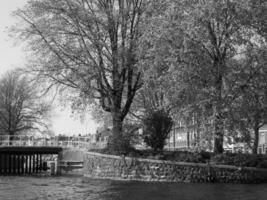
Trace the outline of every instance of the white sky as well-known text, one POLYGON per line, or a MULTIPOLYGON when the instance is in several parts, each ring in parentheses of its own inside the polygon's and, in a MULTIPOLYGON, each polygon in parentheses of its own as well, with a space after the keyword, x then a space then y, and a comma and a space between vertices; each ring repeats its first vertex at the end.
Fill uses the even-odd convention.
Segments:
MULTIPOLYGON (((17 67, 23 67, 26 61, 24 54, 21 47, 16 45, 14 41, 8 35, 7 31, 7 27, 15 23, 17 21, 11 16, 11 12, 24 5, 27 0, 0 0, 0 76, 6 71, 10 69, 13 69, 17 67)), ((67 135, 80 134, 95 133, 96 125, 92 119, 88 115, 88 119, 82 124, 79 119, 75 119, 71 117, 71 110, 68 108, 56 107, 52 120, 53 125, 53 129, 56 134, 69 134, 67 135)))

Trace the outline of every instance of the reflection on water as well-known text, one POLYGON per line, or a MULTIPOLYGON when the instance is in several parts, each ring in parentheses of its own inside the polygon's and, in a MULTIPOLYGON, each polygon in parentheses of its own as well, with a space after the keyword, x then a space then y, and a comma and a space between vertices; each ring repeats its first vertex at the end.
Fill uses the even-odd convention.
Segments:
POLYGON ((214 200, 212 199, 221 200, 263 200, 267 199, 267 185, 265 184, 254 185, 218 184, 196 184, 174 183, 157 183, 135 182, 108 181, 106 180, 96 180, 80 177, 75 177, 71 176, 67 177, 0 177, 0 200, 34 200, 38 199, 57 200, 66 200, 70 199, 81 200, 164 200, 214 200))

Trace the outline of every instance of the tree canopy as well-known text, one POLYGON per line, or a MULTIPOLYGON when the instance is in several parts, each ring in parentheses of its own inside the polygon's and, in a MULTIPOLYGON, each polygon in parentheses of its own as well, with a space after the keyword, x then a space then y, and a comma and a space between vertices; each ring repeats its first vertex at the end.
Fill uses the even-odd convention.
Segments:
POLYGON ((49 113, 50 107, 46 103, 42 102, 38 96, 37 87, 30 83, 26 77, 19 74, 13 71, 14 72, 8 72, 1 77, 0 82, 0 132, 1 134, 13 136, 19 134, 26 134, 30 132, 40 132, 44 131, 48 129, 47 124, 47 117, 49 113))
POLYGON ((35 56, 34 63, 30 71, 35 73, 38 77, 45 77, 53 85, 61 85, 66 86, 75 90, 79 93, 79 98, 84 98, 101 105, 103 110, 111 112, 113 120, 113 136, 119 140, 122 130, 122 122, 129 110, 136 92, 141 86, 141 74, 136 65, 137 61, 136 54, 137 45, 141 33, 139 27, 145 5, 142 0, 123 1, 119 0, 45 0, 43 1, 29 1, 26 7, 17 11, 15 15, 22 19, 24 26, 14 29, 20 37, 27 40, 29 45, 35 56))
MULTIPOLYGON (((224 140, 226 123, 230 108, 237 104, 234 103, 241 94, 242 84, 248 80, 244 79, 242 83, 238 82, 236 78, 240 77, 244 70, 251 71, 248 67, 238 61, 243 56, 247 56, 245 52, 251 47, 256 50, 264 39, 264 29, 262 24, 264 16, 263 11, 266 7, 266 4, 257 4, 253 1, 207 0, 209 1, 180 1, 163 1, 154 4, 154 7, 149 11, 145 29, 145 34, 142 35, 141 56, 141 64, 147 74, 158 74, 158 72, 162 72, 156 80, 164 80, 166 86, 165 92, 179 116, 185 119, 194 116, 200 121, 202 117, 212 125, 214 141, 214 149, 215 153, 222 153, 224 140), (241 63, 242 69, 238 68, 241 63), (252 17, 253 20, 248 20, 252 17)), ((252 76, 256 83, 260 83, 260 80, 256 80, 256 76, 252 76)), ((242 100, 248 99, 244 96, 242 100)))
POLYGON ((112 119, 113 133, 108 144, 114 150, 120 152, 123 146, 123 122, 133 103, 135 107, 131 110, 137 114, 143 109, 153 111, 162 110, 175 116, 186 124, 196 120, 197 126, 205 126, 208 122, 211 127, 208 139, 213 138, 213 148, 215 153, 222 153, 225 136, 233 136, 236 131, 240 134, 254 131, 254 153, 258 143, 257 132, 265 120, 267 111, 265 103, 267 91, 265 83, 267 76, 265 68, 266 62, 266 38, 267 32, 266 17, 267 5, 266 1, 244 0, 212 0, 198 1, 176 0, 153 1, 131 0, 45 0, 41 1, 31 0, 23 9, 19 9, 15 13, 22 21, 22 25, 14 28, 14 32, 22 39, 27 41, 31 51, 34 55, 33 61, 28 70, 35 74, 37 78, 48 80, 51 86, 58 85, 72 89, 79 95, 72 100, 79 106, 83 103, 95 103, 105 111, 109 112, 112 119))

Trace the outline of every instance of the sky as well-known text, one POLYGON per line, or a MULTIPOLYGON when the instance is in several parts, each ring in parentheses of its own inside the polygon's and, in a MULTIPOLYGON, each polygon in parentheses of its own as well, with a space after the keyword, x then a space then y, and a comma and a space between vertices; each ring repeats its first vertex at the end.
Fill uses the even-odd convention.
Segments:
MULTIPOLYGON (((8 70, 15 69, 18 67, 23 67, 26 63, 26 56, 21 45, 13 39, 8 35, 7 28, 12 25, 16 24, 16 18, 12 17, 11 13, 18 8, 22 7, 28 0, 1 0, 0 3, 0 76, 8 70)), ((52 130, 57 134, 67 134, 67 135, 95 133, 97 125, 89 114, 86 120, 82 123, 78 117, 72 117, 71 108, 67 107, 58 106, 58 104, 53 105, 55 108, 52 119, 52 130)))

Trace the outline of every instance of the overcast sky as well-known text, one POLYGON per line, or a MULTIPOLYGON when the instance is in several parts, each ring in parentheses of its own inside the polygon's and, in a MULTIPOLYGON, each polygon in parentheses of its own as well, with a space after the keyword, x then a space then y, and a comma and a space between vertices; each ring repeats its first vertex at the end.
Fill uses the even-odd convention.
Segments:
MULTIPOLYGON (((16 22, 16 19, 11 16, 12 11, 16 10, 18 8, 23 6, 27 0, 0 0, 0 76, 5 72, 10 69, 14 69, 18 67, 23 67, 26 62, 25 55, 23 52, 22 47, 18 46, 8 35, 7 28, 16 22)), ((56 134, 69 134, 67 135, 94 133, 96 128, 96 125, 92 119, 88 115, 88 119, 82 124, 79 119, 75 118, 75 119, 71 117, 71 110, 67 108, 56 107, 52 120, 53 124, 53 129, 56 134)))

